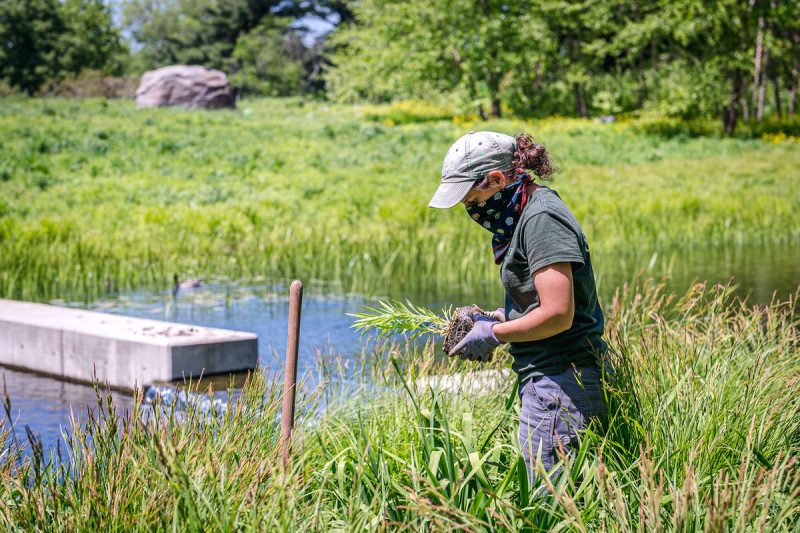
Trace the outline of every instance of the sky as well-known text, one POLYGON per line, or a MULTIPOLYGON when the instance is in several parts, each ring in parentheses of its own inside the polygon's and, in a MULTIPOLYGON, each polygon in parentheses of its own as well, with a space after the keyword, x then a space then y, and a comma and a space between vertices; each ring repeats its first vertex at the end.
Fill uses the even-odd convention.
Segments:
POLYGON ((313 46, 318 39, 331 31, 335 27, 335 23, 319 17, 311 17, 307 16, 299 19, 292 25, 296 27, 305 26, 309 31, 303 37, 303 43, 309 47, 313 46))

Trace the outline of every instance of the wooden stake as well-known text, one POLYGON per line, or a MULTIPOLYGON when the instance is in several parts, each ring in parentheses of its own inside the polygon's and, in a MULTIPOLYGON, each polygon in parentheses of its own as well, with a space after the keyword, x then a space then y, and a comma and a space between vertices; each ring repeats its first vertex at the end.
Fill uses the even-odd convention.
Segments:
POLYGON ((290 287, 287 346, 285 368, 285 375, 281 421, 280 443, 281 453, 284 468, 288 466, 291 449, 291 443, 294 424, 295 399, 296 389, 298 353, 303 285, 300 280, 294 280, 290 287))

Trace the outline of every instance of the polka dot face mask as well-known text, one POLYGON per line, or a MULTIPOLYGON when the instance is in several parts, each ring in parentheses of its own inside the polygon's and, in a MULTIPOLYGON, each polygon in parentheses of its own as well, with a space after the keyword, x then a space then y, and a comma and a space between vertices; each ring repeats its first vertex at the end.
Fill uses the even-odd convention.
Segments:
POLYGON ((492 233, 492 246, 496 265, 501 263, 509 245, 527 198, 527 187, 531 181, 529 173, 517 173, 515 181, 498 192, 486 201, 466 208, 467 212, 473 220, 492 233))

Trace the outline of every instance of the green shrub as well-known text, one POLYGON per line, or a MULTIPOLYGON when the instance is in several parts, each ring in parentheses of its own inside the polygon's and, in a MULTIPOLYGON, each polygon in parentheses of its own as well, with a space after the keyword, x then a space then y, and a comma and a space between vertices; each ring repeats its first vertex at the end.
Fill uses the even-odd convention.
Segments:
POLYGON ((711 136, 718 137, 722 135, 722 127, 718 120, 712 119, 685 119, 670 117, 645 117, 635 122, 633 127, 635 131, 645 134, 667 138, 678 137, 684 137, 691 138, 711 136))
POLYGON ((735 135, 744 138, 761 138, 767 135, 783 134, 789 136, 796 137, 800 137, 800 115, 796 114, 782 117, 778 117, 777 114, 767 115, 762 121, 739 122, 735 131, 735 135))
MULTIPOLYGON (((634 122, 633 129, 642 133, 666 138, 679 137, 695 138, 700 137, 719 137, 723 136, 722 124, 719 120, 710 118, 685 119, 670 117, 647 116, 634 122)), ((758 139, 768 135, 782 134, 795 137, 800 136, 800 115, 785 116, 780 118, 776 115, 770 115, 761 120, 739 121, 734 131, 734 137, 744 139, 758 139)))
POLYGON ((110 76, 96 70, 84 70, 77 75, 47 82, 37 91, 41 95, 75 98, 90 98, 94 97, 107 98, 133 98, 139 83, 138 77, 129 76, 123 77, 110 76))
POLYGON ((455 114, 451 109, 415 100, 405 100, 389 104, 361 106, 357 108, 364 118, 371 121, 381 122, 387 125, 397 125, 428 122, 442 120, 450 120, 455 114))

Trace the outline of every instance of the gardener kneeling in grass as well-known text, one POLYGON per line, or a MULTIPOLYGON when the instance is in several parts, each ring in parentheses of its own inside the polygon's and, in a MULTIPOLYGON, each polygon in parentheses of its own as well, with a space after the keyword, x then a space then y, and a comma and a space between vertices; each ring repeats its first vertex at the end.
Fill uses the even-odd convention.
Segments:
POLYGON ((438 208, 450 208, 461 202, 472 219, 491 232, 495 264, 500 265, 500 276, 506 291, 505 306, 486 317, 476 313, 471 331, 448 353, 473 361, 487 361, 497 345, 508 341, 518 379, 521 403, 519 438, 531 483, 534 477, 537 454, 549 473, 558 460, 559 442, 566 448, 577 441, 578 433, 592 418, 602 416, 606 410, 602 382, 601 361, 608 345, 602 340, 604 317, 597 298, 595 281, 586 238, 576 218, 555 191, 534 182, 534 176, 547 180, 554 172, 544 147, 524 133, 514 137, 494 132, 470 132, 452 145, 444 158, 441 183, 428 206, 438 208))

